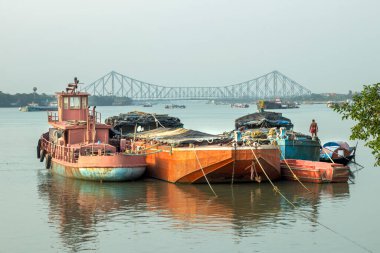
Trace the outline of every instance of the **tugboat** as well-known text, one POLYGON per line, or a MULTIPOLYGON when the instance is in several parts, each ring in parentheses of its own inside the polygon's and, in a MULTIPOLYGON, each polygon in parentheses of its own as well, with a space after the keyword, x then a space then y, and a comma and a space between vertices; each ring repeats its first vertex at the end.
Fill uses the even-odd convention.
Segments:
POLYGON ((71 178, 98 181, 120 181, 135 180, 142 176, 146 168, 145 154, 139 154, 127 149, 132 145, 127 145, 128 140, 122 138, 115 140, 110 138, 110 130, 111 126, 101 123, 101 114, 95 111, 95 105, 91 110, 88 104, 88 93, 77 91, 79 81, 76 77, 73 83, 68 84, 66 91, 56 93, 58 104, 58 112, 48 112, 48 122, 51 127, 48 132, 44 133, 39 139, 37 147, 37 156, 41 162, 45 159, 45 165, 47 169, 51 169, 52 173, 71 178))

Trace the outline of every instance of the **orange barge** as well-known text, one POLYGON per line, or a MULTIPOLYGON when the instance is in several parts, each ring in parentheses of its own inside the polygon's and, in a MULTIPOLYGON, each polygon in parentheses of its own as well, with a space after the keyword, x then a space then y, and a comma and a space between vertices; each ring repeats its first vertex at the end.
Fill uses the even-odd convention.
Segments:
POLYGON ((101 115, 95 111, 95 106, 91 111, 88 106, 88 93, 77 92, 78 81, 75 77, 74 83, 68 85, 65 92, 56 93, 58 102, 58 112, 48 112, 48 122, 51 126, 48 132, 42 135, 38 141, 37 150, 37 156, 41 162, 45 159, 45 166, 54 173, 67 177, 87 180, 104 181, 118 181, 133 180, 142 176, 146 168, 145 155, 140 155, 122 152, 120 148, 122 143, 126 143, 127 139, 121 139, 117 145, 110 145, 110 130, 111 126, 101 123, 101 115))
POLYGON ((303 182, 318 183, 338 183, 347 182, 349 178, 349 167, 341 164, 310 161, 303 160, 289 159, 281 161, 281 173, 283 178, 287 180, 296 180, 295 174, 299 180, 303 182))
POLYGON ((272 180, 279 179, 281 175, 280 166, 280 156, 278 148, 272 145, 256 145, 255 147, 240 145, 240 146, 233 142, 216 144, 216 139, 220 137, 186 129, 157 129, 140 134, 138 137, 146 140, 140 144, 142 148, 154 151, 147 155, 147 176, 163 180, 174 183, 206 183, 206 177, 209 182, 220 183, 266 181, 268 176, 272 180), (176 144, 166 142, 171 139, 177 139, 176 144))

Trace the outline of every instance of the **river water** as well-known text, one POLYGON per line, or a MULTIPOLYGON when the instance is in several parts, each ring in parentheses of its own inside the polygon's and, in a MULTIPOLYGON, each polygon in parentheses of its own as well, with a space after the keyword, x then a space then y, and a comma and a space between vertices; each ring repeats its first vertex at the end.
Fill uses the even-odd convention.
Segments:
MULTIPOLYGON (((212 185, 218 197, 214 197, 207 185, 177 185, 151 179, 122 183, 95 183, 68 179, 50 174, 36 158, 36 145, 40 134, 48 129, 46 112, 22 113, 13 108, 1 108, 0 113, 0 223, 0 252, 128 252, 252 252, 380 252, 380 203, 376 194, 380 192, 380 169, 373 167, 374 159, 369 150, 359 141, 356 161, 365 167, 356 173, 355 183, 341 184, 306 184, 313 194, 307 193, 297 182, 274 182, 285 196, 295 204, 296 209, 289 205, 268 183, 236 184, 232 187, 228 184, 212 185)), ((165 109, 162 103, 147 109, 139 106, 117 107, 97 107, 104 117, 134 110, 162 113, 180 117, 185 127, 212 133, 219 133, 233 128, 235 118, 251 113, 256 108, 232 108, 227 105, 214 105, 199 101, 188 101, 186 109, 165 109)), ((281 110, 284 116, 292 119, 296 131, 306 132, 313 117, 318 122, 320 130, 319 135, 322 142, 330 140, 348 140, 352 121, 341 121, 340 116, 324 105, 302 105, 300 109, 281 110)), ((360 168, 352 166, 353 171, 360 168)))

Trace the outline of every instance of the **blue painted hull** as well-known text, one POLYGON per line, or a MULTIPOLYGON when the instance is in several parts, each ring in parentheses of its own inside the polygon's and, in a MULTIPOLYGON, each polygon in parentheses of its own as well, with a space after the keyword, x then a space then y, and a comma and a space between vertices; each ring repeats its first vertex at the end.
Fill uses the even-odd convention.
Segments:
POLYGON ((277 142, 283 155, 282 157, 281 155, 281 160, 283 160, 283 156, 287 159, 296 159, 314 161, 319 161, 320 155, 320 146, 318 142, 314 140, 306 139, 296 140, 276 139, 277 142))
POLYGON ((145 171, 146 168, 144 167, 114 168, 105 168, 85 167, 87 168, 80 167, 68 166, 52 161, 51 166, 52 173, 60 175, 66 177, 94 181, 128 181, 135 180, 141 177, 145 171))

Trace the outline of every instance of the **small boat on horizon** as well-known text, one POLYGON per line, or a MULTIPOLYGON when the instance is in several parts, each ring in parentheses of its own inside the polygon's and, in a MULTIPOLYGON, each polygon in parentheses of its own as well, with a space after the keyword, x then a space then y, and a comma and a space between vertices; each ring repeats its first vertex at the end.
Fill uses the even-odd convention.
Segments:
POLYGON ((141 106, 146 107, 150 107, 154 106, 150 103, 148 102, 146 103, 145 103, 141 106))
POLYGON ((249 108, 249 104, 245 103, 233 103, 235 104, 231 104, 231 108, 249 108))
POLYGON ((76 77, 73 83, 69 84, 65 91, 56 93, 58 102, 58 112, 48 112, 48 122, 50 126, 49 131, 43 134, 38 141, 37 150, 37 157, 41 162, 45 160, 45 168, 51 169, 52 173, 71 178, 98 181, 119 181, 134 180, 140 178, 144 173, 146 168, 145 155, 131 152, 125 153, 127 140, 122 138, 118 139, 111 139, 110 132, 111 126, 101 123, 101 114, 95 111, 95 105, 91 110, 88 106, 88 93, 77 91, 79 81, 76 77))
POLYGON ((27 106, 23 106, 19 108, 19 111, 24 112, 29 112, 46 111, 56 111, 58 110, 58 106, 56 102, 52 102, 47 105, 40 105, 37 103, 31 102, 33 103, 28 104, 27 106))
POLYGON ((261 100, 257 101, 257 107, 259 110, 262 109, 292 109, 299 108, 299 104, 297 102, 293 102, 289 101, 283 102, 280 98, 276 98, 274 101, 270 100, 261 100))
POLYGON ((170 104, 166 105, 165 104, 165 109, 184 109, 187 107, 184 105, 170 104))

